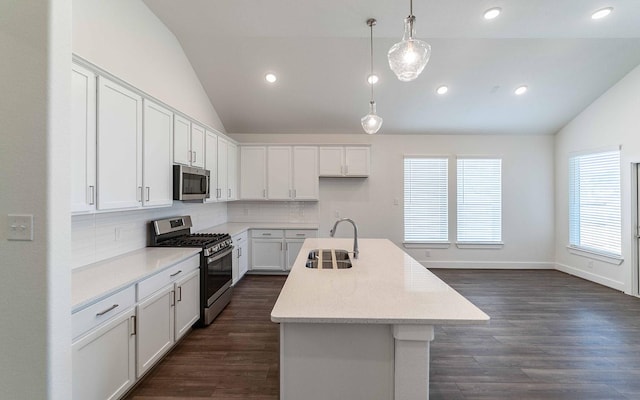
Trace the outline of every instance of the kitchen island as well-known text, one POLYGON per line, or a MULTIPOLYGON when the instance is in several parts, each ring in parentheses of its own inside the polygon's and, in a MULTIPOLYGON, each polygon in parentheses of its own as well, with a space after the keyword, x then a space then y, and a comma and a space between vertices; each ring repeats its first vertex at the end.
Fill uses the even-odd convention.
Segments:
POLYGON ((308 252, 317 249, 337 249, 352 250, 353 240, 320 238, 305 241, 271 314, 272 321, 280 324, 280 400, 306 399, 428 400, 429 364, 429 343, 434 337, 434 325, 463 324, 487 324, 490 317, 483 312, 390 241, 385 239, 360 239, 360 251, 358 260, 351 257, 352 267, 345 269, 314 269, 305 267, 308 252))

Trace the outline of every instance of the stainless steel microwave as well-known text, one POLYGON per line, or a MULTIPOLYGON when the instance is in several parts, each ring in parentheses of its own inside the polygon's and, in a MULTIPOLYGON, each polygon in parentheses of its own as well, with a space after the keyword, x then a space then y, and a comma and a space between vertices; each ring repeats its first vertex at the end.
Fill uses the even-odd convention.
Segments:
POLYGON ((174 200, 202 200, 210 197, 210 171, 205 169, 189 167, 181 165, 173 165, 173 196, 174 200))

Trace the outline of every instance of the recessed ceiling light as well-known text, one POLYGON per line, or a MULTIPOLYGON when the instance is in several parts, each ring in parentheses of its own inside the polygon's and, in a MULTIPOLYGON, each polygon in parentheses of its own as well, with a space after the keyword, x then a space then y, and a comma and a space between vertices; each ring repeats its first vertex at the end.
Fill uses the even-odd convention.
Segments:
POLYGON ((448 87, 445 85, 441 85, 443 86, 438 87, 436 91, 438 95, 439 94, 442 95, 448 92, 448 87))
POLYGON ((270 83, 275 83, 277 79, 276 75, 272 73, 267 73, 265 76, 265 80, 270 83))
POLYGON ((485 19, 490 20, 495 18, 499 16, 501 12, 501 8, 497 7, 493 8, 492 8, 485 11, 484 16, 485 19))
POLYGON ((603 8, 596 11, 592 14, 591 18, 595 20, 595 19, 599 19, 603 18, 607 16, 613 11, 613 7, 605 7, 607 8, 603 8))
POLYGON ((521 95, 528 91, 528 87, 525 85, 519 87, 513 92, 517 95, 521 95))
POLYGON ((377 83, 379 79, 377 75, 373 74, 368 76, 367 80, 369 84, 375 84, 377 83))

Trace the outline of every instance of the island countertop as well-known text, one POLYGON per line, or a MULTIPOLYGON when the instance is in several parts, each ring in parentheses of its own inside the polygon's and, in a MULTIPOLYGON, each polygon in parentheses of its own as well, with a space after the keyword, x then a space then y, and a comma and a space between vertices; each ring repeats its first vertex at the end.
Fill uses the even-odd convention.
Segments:
POLYGON ((456 324, 483 324, 489 322, 489 316, 482 311, 389 240, 385 239, 359 239, 359 259, 352 259, 352 268, 330 270, 306 268, 307 253, 314 249, 341 249, 352 251, 353 239, 318 238, 306 239, 275 305, 271 314, 272 321, 283 323, 343 323, 366 324, 423 324, 427 325, 456 324))

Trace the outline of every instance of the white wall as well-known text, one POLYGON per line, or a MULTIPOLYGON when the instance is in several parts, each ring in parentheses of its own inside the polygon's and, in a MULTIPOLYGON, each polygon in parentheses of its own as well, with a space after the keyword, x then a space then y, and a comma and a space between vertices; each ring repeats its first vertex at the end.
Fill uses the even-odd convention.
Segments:
MULTIPOLYGON (((457 249, 454 244, 448 249, 430 249, 430 257, 426 256, 426 250, 406 250, 416 259, 432 267, 552 268, 554 259, 554 177, 553 136, 483 136, 415 135, 289 135, 240 134, 231 136, 241 142, 274 143, 371 143, 371 174, 369 178, 320 178, 320 200, 317 206, 317 220, 320 226, 320 236, 327 236, 337 211, 341 217, 351 217, 358 223, 360 237, 387 237, 400 246, 403 238, 403 155, 497 155, 503 157, 503 228, 504 248, 499 250, 457 249), (393 205, 397 198, 399 205, 393 205)), ((246 214, 260 214, 261 202, 238 202, 229 205, 229 219, 234 220, 246 214)), ((314 207, 306 206, 304 216, 305 220, 313 220, 314 207)), ((351 236, 348 226, 339 228, 339 236, 351 236)), ((286 207, 281 213, 286 216, 286 207)), ((301 218, 294 213, 292 218, 301 218)))
POLYGON ((70 286, 68 263, 70 254, 69 203, 70 176, 68 151, 71 32, 71 0, 1 1, 0 6, 0 94, 0 119, 2 126, 0 137, 0 227, 0 316, 0 399, 70 399, 70 286), (34 218, 34 241, 7 241, 7 214, 32 214, 34 218))
POLYGON ((94 64, 189 116, 224 133, 224 127, 196 75, 179 42, 173 34, 147 7, 141 0, 73 0, 73 52, 94 64))
POLYGON ((640 161, 640 66, 638 66, 581 113, 556 135, 556 258, 559 269, 626 292, 631 294, 633 269, 638 268, 633 265, 632 255, 633 231, 635 224, 632 220, 631 163, 640 161), (621 159, 622 222, 622 253, 625 260, 622 265, 614 265, 571 254, 567 251, 568 239, 568 161, 571 152, 598 149, 622 144, 621 159), (589 262, 593 262, 593 266, 589 267, 589 262))

